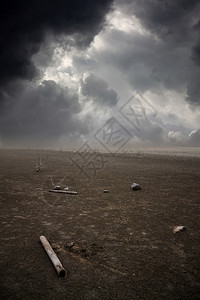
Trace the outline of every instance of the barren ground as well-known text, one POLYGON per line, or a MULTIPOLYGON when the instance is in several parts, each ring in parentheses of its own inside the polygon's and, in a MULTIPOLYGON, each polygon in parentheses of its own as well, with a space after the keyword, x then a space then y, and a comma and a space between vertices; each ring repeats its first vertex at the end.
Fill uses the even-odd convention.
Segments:
POLYGON ((0 238, 1 242, 0 253, 0 299, 194 299, 200 299, 200 264, 199 260, 200 230, 200 208, 200 160, 199 156, 146 154, 140 153, 129 155, 103 155, 104 165, 100 164, 102 157, 97 155, 95 171, 92 164, 85 166, 78 156, 77 165, 73 165, 70 158, 74 158, 74 153, 64 152, 21 150, 0 150, 0 204, 1 226, 0 238), (39 235, 45 235, 51 244, 68 273, 66 278, 58 277, 47 255, 39 242, 39 235), (78 192, 77 196, 49 193, 49 189, 55 185, 69 186, 78 192), (42 157, 48 154, 48 159, 40 173, 36 173, 34 163, 39 152, 42 157), (186 225, 186 231, 174 234, 172 228, 177 225, 186 225), (133 181, 142 185, 142 191, 131 191, 130 186, 133 181), (103 189, 108 189, 110 193, 103 193, 103 189), (84 170, 81 174, 78 166, 84 170))

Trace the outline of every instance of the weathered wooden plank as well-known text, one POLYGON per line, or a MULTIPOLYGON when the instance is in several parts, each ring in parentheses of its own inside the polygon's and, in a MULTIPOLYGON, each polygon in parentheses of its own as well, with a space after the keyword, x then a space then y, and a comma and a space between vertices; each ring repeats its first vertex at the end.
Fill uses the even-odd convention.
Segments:
POLYGON ((60 193, 62 193, 75 195, 79 194, 75 191, 71 191, 61 190, 51 190, 53 189, 49 190, 49 192, 60 193))

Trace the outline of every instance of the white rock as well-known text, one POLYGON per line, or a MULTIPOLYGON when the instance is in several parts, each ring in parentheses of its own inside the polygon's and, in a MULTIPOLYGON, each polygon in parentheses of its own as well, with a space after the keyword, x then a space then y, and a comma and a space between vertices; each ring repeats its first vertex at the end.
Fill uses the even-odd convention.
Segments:
POLYGON ((183 231, 186 229, 185 226, 176 226, 175 228, 174 226, 173 232, 175 233, 183 231))
POLYGON ((134 183, 131 185, 131 189, 134 190, 141 190, 141 186, 139 184, 135 183, 134 183))

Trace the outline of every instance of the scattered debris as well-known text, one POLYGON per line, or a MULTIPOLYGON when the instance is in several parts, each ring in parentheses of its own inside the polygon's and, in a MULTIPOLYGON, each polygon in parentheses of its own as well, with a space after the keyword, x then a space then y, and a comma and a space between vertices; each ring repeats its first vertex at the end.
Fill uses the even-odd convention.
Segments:
POLYGON ((41 157, 38 153, 38 161, 36 163, 36 172, 40 172, 40 171, 42 167, 46 162, 48 158, 48 156, 44 157, 41 157))
POLYGON ((73 242, 68 242, 64 245, 61 245, 57 243, 55 245, 54 249, 58 252, 66 253, 66 250, 70 256, 71 255, 74 259, 78 259, 81 263, 87 264, 92 267, 96 269, 97 268, 102 268, 102 267, 110 271, 120 275, 127 276, 127 273, 122 272, 117 269, 113 269, 112 267, 105 265, 97 260, 95 260, 95 256, 101 256, 101 252, 103 252, 103 247, 95 243, 89 244, 84 245, 84 247, 73 242))
POLYGON ((50 189, 49 192, 60 193, 69 194, 76 195, 79 194, 75 191, 71 191, 61 190, 57 190, 53 189, 55 190, 50 189))
POLYGON ((106 193, 109 193, 109 190, 106 189, 102 192, 106 193))
POLYGON ((61 190, 61 186, 56 186, 55 185, 54 190, 61 190))
POLYGON ((131 185, 131 189, 134 190, 141 190, 141 186, 139 184, 135 183, 134 183, 131 185))
POLYGON ((40 238, 39 238, 41 243, 49 257, 57 272, 59 277, 64 277, 66 275, 66 271, 62 265, 56 254, 49 243, 45 236, 40 236, 40 238))
POLYGON ((62 187, 58 185, 53 188, 55 189, 50 189, 49 192, 59 193, 63 193, 68 194, 76 195, 79 194, 75 191, 70 191, 70 188, 68 186, 63 188, 64 187, 62 187))
MULTIPOLYGON (((88 250, 84 248, 79 248, 79 250, 78 251, 74 249, 74 247, 70 249, 68 249, 68 253, 74 258, 79 260, 80 262, 85 264, 86 263, 96 269, 97 268, 102 268, 102 267, 110 271, 123 276, 127 276, 129 274, 121 272, 117 269, 115 269, 100 262, 94 260, 94 259, 92 256, 97 254, 97 252, 93 252, 89 253, 87 252, 88 250)), ((90 246, 94 248, 96 246, 98 246, 94 243, 90 246)), ((97 251, 101 251, 104 249, 101 247, 99 247, 97 251)))
POLYGON ((176 233, 184 231, 186 229, 185 226, 176 226, 175 228, 174 226, 173 233, 176 233))
POLYGON ((83 257, 87 258, 91 258, 91 257, 96 255, 99 252, 103 250, 103 248, 95 243, 89 244, 91 245, 86 245, 85 247, 75 244, 77 243, 72 242, 68 242, 65 247, 69 252, 73 252, 74 254, 81 255, 83 257))
POLYGON ((68 242, 66 245, 67 250, 68 249, 71 249, 74 245, 76 243, 72 242, 68 242))

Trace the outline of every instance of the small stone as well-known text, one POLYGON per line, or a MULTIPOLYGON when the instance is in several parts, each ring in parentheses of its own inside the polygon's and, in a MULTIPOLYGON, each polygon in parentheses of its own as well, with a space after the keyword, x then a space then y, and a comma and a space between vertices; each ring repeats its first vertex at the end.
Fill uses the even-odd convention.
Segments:
POLYGON ((184 231, 186 229, 185 226, 176 226, 175 228, 174 226, 173 233, 176 233, 184 231))
POLYGON ((134 183, 131 185, 131 189, 134 190, 141 190, 141 186, 139 184, 135 183, 134 183))

